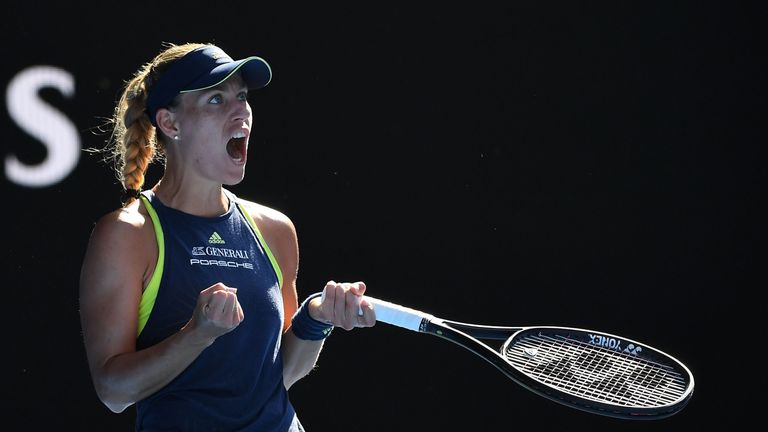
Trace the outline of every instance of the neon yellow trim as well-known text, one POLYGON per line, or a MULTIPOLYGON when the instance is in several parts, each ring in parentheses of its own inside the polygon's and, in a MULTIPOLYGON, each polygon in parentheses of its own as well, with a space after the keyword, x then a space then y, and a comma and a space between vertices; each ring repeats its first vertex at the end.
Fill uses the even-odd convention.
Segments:
POLYGON ((279 285, 282 290, 283 283, 283 276, 277 261, 264 238, 253 219, 242 204, 238 202, 237 204, 243 214, 244 215, 256 234, 268 257, 277 276, 279 285))
POLYGON ((140 335, 148 320, 153 308, 158 292, 163 272, 164 264, 164 234, 158 217, 155 210, 145 196, 141 194, 141 199, 145 206, 149 214, 153 224, 158 246, 158 254, 156 266, 150 281, 142 294, 138 313, 139 319, 138 324, 137 337, 140 335))

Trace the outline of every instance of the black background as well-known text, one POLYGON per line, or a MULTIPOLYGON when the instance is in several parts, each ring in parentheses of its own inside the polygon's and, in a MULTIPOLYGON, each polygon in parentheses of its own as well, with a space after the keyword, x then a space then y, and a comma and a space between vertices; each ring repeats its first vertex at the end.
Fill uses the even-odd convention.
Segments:
MULTIPOLYGON (((765 379, 759 359, 763 242, 765 64, 758 29, 765 26, 766 8, 734 2, 510 2, 505 6, 364 4, 341 6, 233 2, 168 4, 13 1, 4 7, 1 88, 20 70, 39 64, 61 67, 76 76, 76 94, 70 99, 52 91, 42 95, 78 126, 83 148, 101 147, 106 137, 97 129, 110 114, 123 81, 161 50, 161 42, 214 42, 234 57, 258 54, 271 62, 275 80, 251 96, 255 124, 245 181, 231 190, 284 212, 296 223, 301 249, 300 298, 321 289, 326 280, 365 280, 371 295, 416 307, 449 319, 499 325, 562 325, 598 329, 646 342, 679 358, 695 373, 696 391, 686 410, 664 421, 632 422, 599 417, 566 408, 525 391, 469 352, 439 339, 380 324, 371 329, 333 332, 315 371, 289 391, 307 430, 489 430, 512 429, 623 431, 720 429, 746 425, 765 379)), ((120 189, 110 168, 84 151, 76 169, 61 182, 46 188, 24 188, 3 177, 5 296, 0 305, 5 324, 4 410, 28 430, 132 430, 134 408, 115 415, 98 402, 89 377, 80 334, 77 292, 81 260, 94 220, 119 205, 120 189)), ((33 165, 44 156, 45 147, 14 124, 4 103, 0 112, 4 152, 33 165)), ((154 166, 149 183, 160 174, 154 166)))

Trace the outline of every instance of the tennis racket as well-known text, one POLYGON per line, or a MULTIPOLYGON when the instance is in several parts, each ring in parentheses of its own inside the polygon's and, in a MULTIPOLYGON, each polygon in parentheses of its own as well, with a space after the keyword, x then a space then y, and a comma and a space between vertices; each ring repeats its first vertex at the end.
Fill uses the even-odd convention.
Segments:
POLYGON ((539 395, 564 405, 594 414, 624 419, 659 419, 673 415, 685 407, 693 393, 694 379, 689 369, 682 363, 668 354, 645 344, 604 332, 575 328, 551 326, 507 327, 479 325, 446 320, 421 311, 367 296, 367 300, 373 304, 378 321, 417 332, 430 334, 452 342, 474 353, 493 365, 506 376, 525 388, 539 395), (499 352, 480 340, 504 340, 499 352))

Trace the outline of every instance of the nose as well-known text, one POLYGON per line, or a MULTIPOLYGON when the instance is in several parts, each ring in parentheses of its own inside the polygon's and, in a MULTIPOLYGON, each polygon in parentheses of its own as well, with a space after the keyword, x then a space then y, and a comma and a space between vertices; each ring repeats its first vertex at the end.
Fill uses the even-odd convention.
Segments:
POLYGON ((238 121, 245 121, 250 119, 252 114, 252 110, 250 105, 247 100, 243 100, 238 102, 235 106, 233 113, 233 120, 238 121))

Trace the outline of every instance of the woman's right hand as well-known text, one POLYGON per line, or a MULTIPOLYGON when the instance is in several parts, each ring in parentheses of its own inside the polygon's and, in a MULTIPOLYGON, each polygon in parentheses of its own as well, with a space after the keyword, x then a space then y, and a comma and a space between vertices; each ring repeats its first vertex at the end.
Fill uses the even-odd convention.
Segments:
POLYGON ((200 292, 193 316, 187 326, 200 338, 210 344, 218 337, 231 331, 239 325, 245 317, 236 293, 238 288, 232 288, 220 283, 216 283, 200 292))

